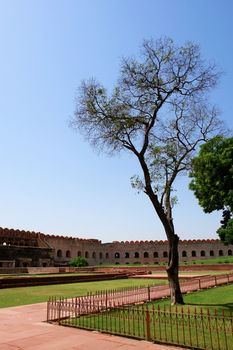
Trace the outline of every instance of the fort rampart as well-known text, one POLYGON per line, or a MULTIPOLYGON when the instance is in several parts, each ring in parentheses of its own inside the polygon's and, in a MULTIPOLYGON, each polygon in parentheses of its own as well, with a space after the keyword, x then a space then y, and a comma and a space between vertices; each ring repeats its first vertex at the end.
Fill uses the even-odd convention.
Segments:
MULTIPOLYGON (((168 258, 168 241, 127 241, 121 242, 115 241, 108 243, 103 243, 99 240, 95 239, 85 239, 53 235, 49 235, 38 232, 34 232, 0 228, 0 266, 7 267, 11 264, 16 267, 37 266, 61 266, 66 265, 69 260, 78 256, 84 256, 90 265, 111 264, 157 264, 160 262, 166 262, 168 258)), ((179 247, 180 260, 184 261, 223 256, 229 256, 233 255, 233 245, 226 246, 220 241, 216 239, 205 239, 201 240, 180 240, 179 247)))

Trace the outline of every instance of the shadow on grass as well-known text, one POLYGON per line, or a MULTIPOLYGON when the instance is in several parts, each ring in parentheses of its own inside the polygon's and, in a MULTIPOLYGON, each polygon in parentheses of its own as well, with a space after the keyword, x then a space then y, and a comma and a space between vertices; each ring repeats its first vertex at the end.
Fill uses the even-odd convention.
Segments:
POLYGON ((232 312, 233 314, 233 302, 231 303, 221 303, 223 304, 219 303, 215 304, 215 303, 210 304, 204 303, 187 303, 187 305, 194 306, 202 308, 207 308, 209 307, 217 309, 225 309, 232 312))

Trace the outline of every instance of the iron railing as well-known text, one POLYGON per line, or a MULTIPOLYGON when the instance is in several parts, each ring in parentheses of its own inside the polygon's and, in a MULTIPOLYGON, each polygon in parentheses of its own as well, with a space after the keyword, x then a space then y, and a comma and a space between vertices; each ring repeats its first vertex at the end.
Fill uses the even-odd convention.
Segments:
POLYGON ((168 307, 161 308, 152 304, 144 304, 140 306, 124 306, 98 313, 85 315, 77 317, 72 317, 60 320, 60 324, 68 326, 91 330, 95 330, 111 334, 125 336, 157 342, 183 346, 198 349, 223 350, 233 350, 233 318, 232 314, 225 315, 223 311, 220 316, 216 310, 208 309, 204 311, 196 309, 192 310, 179 309, 168 307))
MULTIPOLYGON (((170 296, 170 290, 168 285, 159 286, 137 287, 100 291, 93 294, 90 293, 85 296, 82 296, 74 298, 61 298, 51 297, 47 304, 47 321, 50 322, 59 320, 65 317, 69 317, 75 313, 76 316, 105 310, 116 307, 116 305, 121 306, 141 303, 170 296)), ((222 274, 224 275, 212 276, 204 276, 200 278, 181 283, 181 289, 183 293, 194 291, 215 286, 233 282, 233 274, 222 274)))
MULTIPOLYGON (((232 314, 224 314, 224 310, 220 316, 217 311, 211 312, 209 308, 204 312, 200 309, 189 310, 173 308, 157 308, 152 304, 143 304, 143 303, 169 296, 170 292, 168 285, 158 286, 138 287, 101 291, 94 294, 89 293, 85 296, 73 298, 50 298, 47 304, 47 322, 57 322, 58 324, 99 331, 153 341, 170 344, 182 345, 189 347, 200 349, 223 350, 233 350, 233 319, 232 314)), ((226 274, 215 276, 208 276, 181 283, 181 291, 185 293, 215 286, 233 282, 233 274, 226 274)))

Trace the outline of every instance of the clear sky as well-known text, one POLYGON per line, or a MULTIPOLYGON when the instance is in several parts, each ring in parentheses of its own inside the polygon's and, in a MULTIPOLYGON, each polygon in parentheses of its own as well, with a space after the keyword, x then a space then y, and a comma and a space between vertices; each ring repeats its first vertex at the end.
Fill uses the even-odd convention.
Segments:
MULTIPOLYGON (((223 120, 232 130, 233 90, 233 2, 229 0, 135 0, 0 0, 0 129, 0 227, 40 231, 46 233, 100 239, 105 242, 116 240, 147 240, 165 239, 164 231, 144 193, 139 195, 130 187, 130 179, 138 170, 134 159, 125 154, 112 158, 103 154, 99 155, 76 133, 68 127, 68 121, 74 110, 74 101, 77 88, 83 79, 95 77, 110 89, 117 78, 121 56, 137 55, 142 40, 164 36, 171 36, 178 45, 190 40, 200 44, 203 55, 207 60, 214 60, 224 73, 218 86, 211 97, 221 110, 223 120)), ((176 184, 179 202, 174 211, 176 230, 181 239, 217 238, 215 231, 219 225, 220 213, 204 214, 193 194, 188 188, 188 180, 184 178, 176 184)))

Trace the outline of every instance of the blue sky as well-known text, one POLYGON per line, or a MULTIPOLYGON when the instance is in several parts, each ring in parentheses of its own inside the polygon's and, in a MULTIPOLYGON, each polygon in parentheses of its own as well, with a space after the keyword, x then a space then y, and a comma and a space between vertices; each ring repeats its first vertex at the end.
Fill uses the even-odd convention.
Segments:
MULTIPOLYGON (((0 41, 1 45, 0 66, 0 117, 1 121, 0 154, 0 226, 82 237, 98 238, 103 241, 149 239, 165 239, 164 231, 147 198, 142 194, 138 195, 130 186, 130 177, 139 171, 134 159, 125 154, 113 158, 97 153, 76 133, 68 127, 68 121, 74 110, 75 93, 82 79, 95 77, 111 90, 117 78, 121 56, 137 55, 142 39, 171 36, 178 45, 190 40, 200 44, 203 56, 208 60, 214 60, 224 73, 218 86, 210 97, 220 108, 222 118, 231 130, 233 103, 232 89, 233 75, 233 29, 232 22, 233 4, 231 0, 78 0, 74 1, 32 0, 0 0, 0 41)), ((216 238, 216 230, 219 224, 220 213, 204 214, 192 192, 188 190, 188 180, 182 177, 177 184, 179 202, 174 211, 174 220, 177 232, 182 239, 216 238)))

